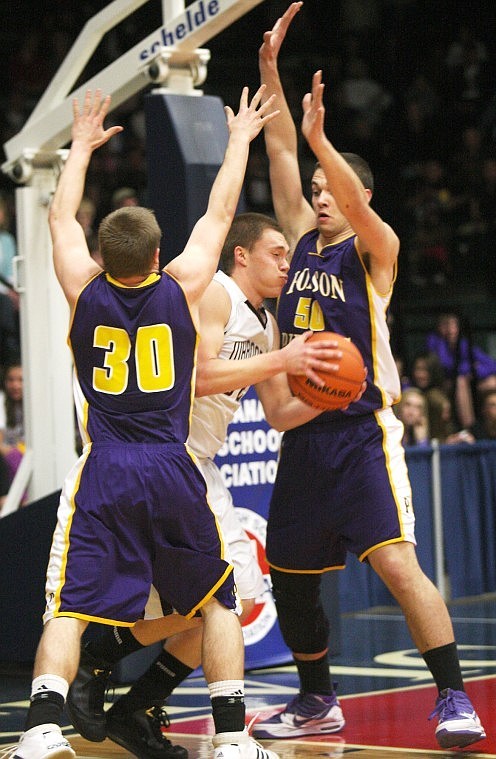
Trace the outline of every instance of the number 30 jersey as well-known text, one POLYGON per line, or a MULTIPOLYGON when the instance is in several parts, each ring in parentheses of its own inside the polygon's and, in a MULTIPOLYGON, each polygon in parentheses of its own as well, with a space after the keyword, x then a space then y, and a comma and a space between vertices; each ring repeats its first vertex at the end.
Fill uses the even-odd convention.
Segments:
POLYGON ((68 341, 74 357, 74 394, 79 426, 83 444, 93 441, 104 442, 185 442, 188 436, 194 388, 194 376, 198 337, 184 292, 178 282, 168 272, 154 273, 137 286, 124 286, 102 271, 84 287, 77 300, 70 327, 68 341))

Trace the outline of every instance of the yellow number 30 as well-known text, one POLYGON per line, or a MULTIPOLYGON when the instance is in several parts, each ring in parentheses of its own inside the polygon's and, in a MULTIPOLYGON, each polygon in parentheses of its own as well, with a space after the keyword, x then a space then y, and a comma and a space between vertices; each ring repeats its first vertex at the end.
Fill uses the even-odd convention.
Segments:
MULTIPOLYGON (((174 386, 174 359, 172 335, 168 324, 156 324, 138 328, 134 356, 138 386, 140 390, 147 393, 165 391, 174 386)), ((96 391, 115 395, 122 394, 128 386, 129 374, 129 361, 131 353, 131 340, 127 332, 120 328, 98 325, 94 333, 94 346, 106 350, 102 367, 93 367, 93 386, 96 391)))

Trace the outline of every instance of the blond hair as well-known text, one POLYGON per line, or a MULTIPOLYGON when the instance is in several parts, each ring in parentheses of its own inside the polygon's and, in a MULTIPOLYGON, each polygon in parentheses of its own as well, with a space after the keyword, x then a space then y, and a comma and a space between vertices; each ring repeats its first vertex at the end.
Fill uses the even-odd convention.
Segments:
POLYGON ((152 269, 155 252, 160 245, 161 231, 153 211, 142 206, 120 208, 107 215, 100 224, 98 235, 99 249, 105 270, 112 276, 116 278, 121 278, 139 275, 144 276, 148 275, 152 269))

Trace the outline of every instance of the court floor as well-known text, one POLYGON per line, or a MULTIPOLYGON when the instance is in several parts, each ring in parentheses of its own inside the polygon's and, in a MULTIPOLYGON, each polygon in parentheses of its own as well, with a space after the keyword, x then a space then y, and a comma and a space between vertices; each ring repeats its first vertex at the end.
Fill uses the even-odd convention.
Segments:
MULTIPOLYGON (((458 756, 496 758, 496 594, 457 602, 450 606, 468 693, 486 729, 487 738, 464 751, 439 750, 434 737, 436 720, 429 721, 428 717, 434 706, 436 692, 424 663, 412 645, 401 614, 394 608, 382 608, 341 616, 341 643, 339 652, 331 658, 331 672, 338 685, 338 691, 347 723, 343 731, 333 736, 300 738, 292 741, 262 741, 264 745, 276 751, 282 759, 356 757, 363 759, 404 759, 458 756)), ((171 740, 187 748, 191 759, 206 759, 212 755, 210 739, 212 725, 209 713, 209 699, 202 676, 189 678, 169 699, 166 707, 171 719, 171 726, 167 733, 171 740)), ((297 693, 297 678, 294 666, 285 666, 247 671, 246 676, 246 695, 248 719, 282 706, 297 693)), ((1 668, 0 729, 0 750, 15 742, 22 729, 31 674, 28 667, 18 668, 6 664, 1 668)), ((100 744, 90 743, 79 737, 67 722, 63 729, 81 759, 130 756, 126 751, 108 740, 100 744)), ((109 702, 127 689, 119 687, 109 694, 109 702)))

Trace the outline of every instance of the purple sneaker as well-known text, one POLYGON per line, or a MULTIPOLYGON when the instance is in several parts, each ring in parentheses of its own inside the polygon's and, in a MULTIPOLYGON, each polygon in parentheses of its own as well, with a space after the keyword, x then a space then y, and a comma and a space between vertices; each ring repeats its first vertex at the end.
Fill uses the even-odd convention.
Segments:
POLYGON ((274 714, 265 720, 254 724, 252 734, 257 738, 266 739, 289 738, 315 734, 324 734, 338 732, 345 726, 345 720, 336 694, 329 696, 307 693, 299 693, 286 707, 283 711, 274 714))
POLYGON ((444 689, 436 700, 436 706, 428 719, 439 716, 439 722, 435 732, 438 743, 442 748, 463 747, 467 746, 486 737, 484 729, 468 697, 465 692, 451 689, 444 689))

